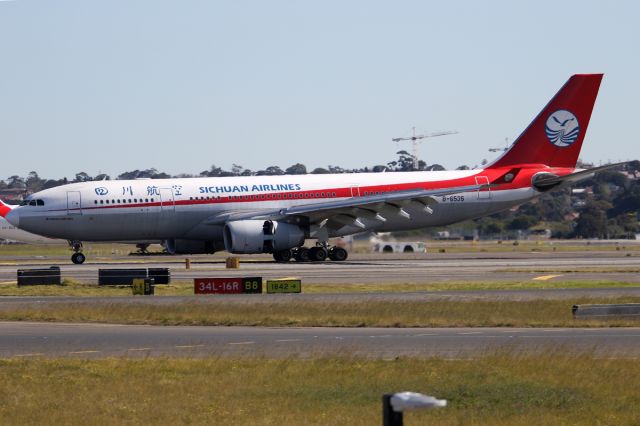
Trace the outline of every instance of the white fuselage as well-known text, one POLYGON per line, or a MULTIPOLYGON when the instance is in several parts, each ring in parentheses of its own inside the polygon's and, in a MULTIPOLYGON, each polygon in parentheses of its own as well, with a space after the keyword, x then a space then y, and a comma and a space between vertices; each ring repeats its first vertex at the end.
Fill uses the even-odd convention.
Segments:
MULTIPOLYGON (((410 189, 434 189, 457 186, 485 184, 494 178, 489 170, 468 170, 460 171, 264 176, 148 180, 98 181, 71 184, 42 191, 31 196, 29 200, 38 200, 37 205, 23 205, 12 210, 6 217, 9 221, 27 231, 52 238, 88 241, 128 241, 181 239, 215 241, 219 250, 222 243, 223 223, 214 219, 239 212, 256 212, 358 197, 363 197, 410 189)), ((368 229, 381 232, 445 225, 499 211, 524 202, 540 194, 528 185, 504 190, 481 190, 438 197, 432 214, 426 213, 421 205, 409 205, 402 207, 410 214, 410 218, 392 215, 385 222, 373 221, 366 223, 368 229)), ((345 235, 362 231, 361 227, 346 227, 328 236, 345 235)), ((307 237, 314 238, 314 228, 307 229, 307 237)))
POLYGON ((10 223, 4 218, 0 216, 0 238, 7 241, 34 244, 67 244, 67 241, 63 240, 50 238, 27 232, 18 228, 10 223))

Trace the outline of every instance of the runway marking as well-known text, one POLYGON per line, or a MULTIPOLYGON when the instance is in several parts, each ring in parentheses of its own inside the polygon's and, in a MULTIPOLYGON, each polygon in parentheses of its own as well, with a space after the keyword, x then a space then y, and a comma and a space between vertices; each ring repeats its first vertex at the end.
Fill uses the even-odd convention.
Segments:
POLYGON ((193 348, 206 346, 204 344, 200 344, 198 345, 176 345, 173 347, 178 348, 193 348))
POLYGON ((45 354, 43 353, 30 353, 26 354, 17 354, 13 356, 15 357, 29 357, 42 356, 45 354))
POLYGON ((548 332, 562 332, 567 330, 564 329, 544 329, 541 331, 548 332))
POLYGON ((71 351, 67 353, 72 354, 81 354, 98 353, 102 351, 97 350, 85 350, 83 351, 71 351))
POLYGON ((436 333, 424 333, 420 334, 416 334, 412 336, 414 337, 431 336, 434 336, 438 334, 436 333))
POLYGON ((459 335, 471 335, 482 334, 482 332, 478 332, 480 331, 476 332, 464 332, 456 333, 459 335))
POLYGON ((253 341, 247 341, 245 342, 231 342, 227 344, 229 345, 250 345, 256 343, 253 341))
POLYGON ((142 351, 151 350, 151 348, 131 348, 127 349, 127 351, 142 351))
POLYGON ((544 276, 540 276, 533 278, 533 280, 538 281, 543 281, 550 280, 550 279, 562 276, 563 275, 542 275, 544 276))
POLYGON ((288 342, 303 341, 303 339, 280 339, 276 340, 276 342, 288 342))
POLYGON ((293 276, 289 277, 278 278, 275 280, 296 280, 300 279, 300 277, 293 276))

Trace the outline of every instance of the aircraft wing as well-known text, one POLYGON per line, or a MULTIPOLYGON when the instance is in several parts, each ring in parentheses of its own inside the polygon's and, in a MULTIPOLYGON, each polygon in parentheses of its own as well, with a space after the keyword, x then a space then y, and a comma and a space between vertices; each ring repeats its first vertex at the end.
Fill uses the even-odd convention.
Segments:
POLYGON ((333 200, 270 210, 231 212, 220 214, 208 219, 207 223, 212 225, 241 220, 268 220, 288 222, 299 222, 300 218, 311 224, 327 225, 333 228, 339 228, 346 225, 353 225, 364 229, 365 227, 359 218, 369 218, 384 222, 388 216, 397 215, 410 219, 410 215, 403 208, 413 203, 421 206, 426 213, 432 213, 431 205, 438 203, 435 197, 471 191, 475 191, 490 185, 474 185, 430 190, 413 190, 389 192, 381 195, 361 196, 338 200, 333 200))
POLYGON ((627 164, 627 162, 622 162, 583 170, 563 176, 558 176, 551 173, 542 173, 533 178, 533 186, 541 190, 557 189, 558 188, 567 186, 580 181, 593 177, 596 173, 615 168, 627 164))

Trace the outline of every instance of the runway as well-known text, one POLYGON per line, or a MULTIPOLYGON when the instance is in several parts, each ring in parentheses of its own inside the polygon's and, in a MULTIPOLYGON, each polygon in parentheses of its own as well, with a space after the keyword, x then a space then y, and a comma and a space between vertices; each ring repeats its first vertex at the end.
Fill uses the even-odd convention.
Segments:
POLYGON ((89 262, 83 265, 72 265, 67 259, 56 262, 26 262, 18 260, 14 263, 0 264, 0 282, 15 281, 17 268, 48 267, 52 265, 60 265, 63 277, 72 278, 84 283, 96 283, 99 268, 122 268, 151 267, 170 268, 173 281, 186 281, 205 276, 261 276, 267 279, 297 276, 307 283, 338 284, 361 283, 409 283, 475 281, 518 281, 542 278, 551 281, 590 280, 602 280, 640 283, 640 254, 636 252, 599 251, 595 252, 570 252, 441 253, 406 254, 402 255, 368 254, 354 254, 345 262, 302 263, 294 262, 283 264, 248 256, 241 257, 240 269, 226 269, 222 259, 203 256, 190 256, 191 264, 190 270, 185 268, 185 257, 175 256, 144 257, 131 256, 104 263, 89 262))
MULTIPOLYGON (((530 352, 590 353, 598 356, 635 357, 640 355, 640 328, 572 328, 544 329, 524 328, 290 328, 104 325, 100 324, 19 323, 0 323, 0 357, 153 357, 262 356, 273 357, 337 355, 391 358, 400 356, 457 358, 477 356, 498 350, 530 352)), ((204 256, 191 257, 191 269, 185 269, 184 258, 176 257, 147 258, 127 257, 107 262, 78 265, 44 262, 37 264, 31 263, 0 264, 0 282, 15 281, 16 268, 46 267, 56 264, 61 266, 63 276, 87 283, 96 283, 98 268, 169 267, 173 282, 187 282, 196 277, 261 276, 266 279, 298 276, 306 284, 408 283, 502 281, 529 281, 542 278, 552 286, 554 282, 577 280, 640 282, 640 257, 637 253, 597 252, 454 253, 389 255, 354 255, 347 262, 301 263, 291 262, 284 265, 243 256, 240 269, 226 269, 219 257, 214 259, 204 256)), ((599 297, 640 296, 639 286, 622 288, 461 291, 446 291, 272 295, 128 297, 0 297, 0 310, 73 303, 114 304, 208 304, 214 309, 217 304, 295 303, 299 301, 401 300, 440 301, 564 299, 569 305, 578 298, 599 297)))
POLYGON ((69 324, 0 322, 0 358, 64 357, 102 358, 107 357, 192 357, 227 356, 303 357, 328 355, 361 356, 372 358, 421 357, 466 358, 499 351, 518 353, 555 352, 559 354, 590 354, 602 357, 640 357, 640 328, 593 329, 587 328, 534 329, 528 328, 287 328, 134 326, 94 324, 69 324))

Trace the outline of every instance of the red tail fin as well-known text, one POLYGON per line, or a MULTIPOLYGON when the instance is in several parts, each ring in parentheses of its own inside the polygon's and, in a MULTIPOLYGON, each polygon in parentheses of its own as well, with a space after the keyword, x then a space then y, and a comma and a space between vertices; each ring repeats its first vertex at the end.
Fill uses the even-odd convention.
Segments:
POLYGON ((1 199, 0 202, 0 216, 4 218, 6 215, 13 207, 4 203, 1 199))
POLYGON ((579 74, 571 77, 560 90, 517 139, 508 151, 488 167, 500 167, 521 164, 543 164, 554 167, 575 167, 586 132, 603 74, 579 74))

